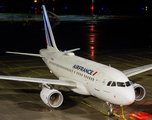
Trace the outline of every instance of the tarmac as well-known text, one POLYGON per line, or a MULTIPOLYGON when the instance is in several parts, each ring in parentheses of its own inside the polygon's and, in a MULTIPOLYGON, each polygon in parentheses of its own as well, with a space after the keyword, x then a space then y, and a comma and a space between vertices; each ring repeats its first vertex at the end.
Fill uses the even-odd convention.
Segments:
MULTIPOLYGON (((92 96, 85 96, 77 94, 62 86, 60 89, 64 97, 64 102, 60 107, 55 109, 47 107, 42 101, 40 97, 40 90, 39 85, 35 83, 19 82, 14 81, 0 80, 0 120, 115 120, 119 118, 115 117, 111 117, 107 116, 108 107, 105 102, 99 99, 92 96)), ((75 54, 107 65, 111 64, 110 65, 120 70, 124 70, 129 69, 140 66, 150 64, 152 63, 152 49, 138 49, 133 50, 107 50, 99 52, 93 55, 94 54, 83 52, 76 52, 75 54)), ((8 54, 0 57, 0 75, 32 77, 56 79, 54 75, 49 72, 49 70, 40 58, 36 57, 23 56, 19 55, 13 55, 8 54)), ((139 112, 144 112, 152 114, 152 89, 151 84, 152 74, 152 70, 148 71, 132 77, 130 79, 137 83, 142 85, 146 90, 146 96, 142 101, 136 102, 128 106, 123 106, 124 114, 139 112)), ((114 110, 117 114, 121 115, 122 108, 120 106, 114 105, 114 110)))

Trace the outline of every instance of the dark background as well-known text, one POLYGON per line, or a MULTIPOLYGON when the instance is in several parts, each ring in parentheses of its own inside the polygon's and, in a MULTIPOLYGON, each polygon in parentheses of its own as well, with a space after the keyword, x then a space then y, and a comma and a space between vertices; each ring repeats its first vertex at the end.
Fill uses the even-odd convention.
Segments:
MULTIPOLYGON (((53 31, 57 45, 60 50, 66 50, 75 48, 80 47, 82 51, 86 51, 86 52, 90 51, 90 53, 97 52, 104 50, 132 49, 140 49, 142 48, 151 49, 152 45, 152 19, 151 15, 152 9, 151 10, 152 5, 150 1, 144 0, 145 1, 135 2, 130 0, 126 1, 118 0, 109 0, 105 1, 95 0, 95 14, 104 15, 134 15, 126 18, 114 19, 116 18, 108 19, 102 19, 99 21, 66 21, 61 21, 61 23, 53 28, 53 31), (147 7, 147 11, 141 9, 147 7), (104 10, 101 9, 103 6, 104 10)), ((0 21, 0 54, 4 54, 6 50, 34 53, 38 53, 41 48, 46 48, 45 36, 44 25, 43 21, 36 21, 31 23, 28 21, 13 21, 15 22, 7 21, 0 21)), ((0 6, 3 5, 0 9, 0 13, 35 13, 35 7, 37 8, 36 12, 41 13, 41 5, 45 3, 47 10, 51 11, 55 8, 54 12, 58 15, 63 14, 70 14, 74 15, 77 14, 82 15, 82 12, 85 16, 86 14, 91 15, 91 10, 92 0, 54 0, 56 1, 48 0, 44 0, 44 2, 38 0, 38 2, 34 4, 34 0, 15 1, 9 0, 0 0, 0 6), (33 6, 33 8, 30 7, 33 6), (67 9, 64 8, 67 7, 67 9)))
MULTIPOLYGON (((42 4, 46 5, 47 9, 51 11, 53 11, 53 6, 54 8, 54 12, 59 15, 60 14, 82 14, 87 15, 91 14, 91 12, 92 0, 54 0, 56 1, 51 0, 47 0, 41 1, 43 0, 37 0, 37 3, 34 3, 34 0, 19 0, 21 1, 15 0, 1 0, 0 2, 0 6, 4 6, 2 11, 2 8, 0 8, 0 12, 12 12, 12 8, 13 8, 13 12, 18 13, 26 13, 33 12, 33 14, 35 10, 34 8, 37 7, 37 10, 39 14, 41 11, 41 6, 42 4), (31 7, 32 5, 33 7, 32 9, 31 7), (67 9, 64 8, 67 7, 67 9)), ((149 0, 134 1, 132 0, 95 0, 94 7, 95 14, 104 15, 146 15, 151 16, 152 8, 152 2, 149 0), (146 8, 145 8, 147 5, 147 11, 146 8), (103 8, 103 9, 100 8, 104 7, 103 8), (142 9, 143 7, 143 11, 142 9)))
MULTIPOLYGON (((152 45, 152 29, 151 31, 152 25, 152 19, 138 18, 133 18, 131 19, 116 19, 96 21, 63 21, 58 25, 57 25, 52 28, 56 43, 58 48, 63 51, 66 50, 77 48, 81 48, 81 51, 83 51, 91 53, 91 52, 95 53, 95 54, 104 50, 112 50, 133 49, 151 49, 152 45)), ((12 24, 11 22, 3 21, 4 22, 0 22, 1 29, 0 30, 0 49, 1 55, 5 55, 5 51, 17 51, 31 53, 39 53, 40 48, 46 48, 44 25, 43 21, 40 21, 29 24, 28 22, 26 26, 24 26, 23 22, 15 22, 12 24)), ((52 25, 53 26, 53 22, 52 25)))

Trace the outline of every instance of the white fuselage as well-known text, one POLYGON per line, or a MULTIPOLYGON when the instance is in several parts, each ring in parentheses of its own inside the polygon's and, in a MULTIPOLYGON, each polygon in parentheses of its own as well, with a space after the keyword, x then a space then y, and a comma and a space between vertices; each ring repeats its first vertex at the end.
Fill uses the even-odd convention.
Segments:
POLYGON ((129 81, 127 77, 120 71, 116 69, 93 61, 80 57, 76 56, 72 53, 68 53, 55 50, 54 48, 49 48, 51 49, 41 49, 40 52, 41 55, 43 60, 51 72, 56 75, 59 79, 59 80, 66 81, 73 81, 77 84, 77 88, 69 88, 73 91, 80 94, 85 95, 92 95, 97 97, 102 100, 107 101, 113 104, 123 105, 127 105, 132 103, 135 99, 135 94, 134 89, 132 85, 128 86, 120 86, 116 85, 114 86, 110 85, 108 86, 109 81, 115 82, 116 83, 121 82, 119 83, 124 83, 129 81))

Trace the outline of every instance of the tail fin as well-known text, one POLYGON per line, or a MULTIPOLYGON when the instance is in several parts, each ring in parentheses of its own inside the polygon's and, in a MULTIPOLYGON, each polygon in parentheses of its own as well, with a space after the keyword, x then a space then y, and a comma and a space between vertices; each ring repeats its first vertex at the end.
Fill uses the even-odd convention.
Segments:
POLYGON ((58 49, 56 45, 52 30, 48 17, 47 12, 45 6, 46 5, 42 5, 43 13, 44 24, 45 32, 46 40, 47 48, 52 47, 56 49, 57 51, 58 49))

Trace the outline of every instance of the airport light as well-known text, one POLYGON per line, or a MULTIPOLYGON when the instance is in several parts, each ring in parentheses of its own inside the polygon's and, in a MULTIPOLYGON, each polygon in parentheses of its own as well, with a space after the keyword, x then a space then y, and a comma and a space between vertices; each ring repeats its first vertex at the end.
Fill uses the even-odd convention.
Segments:
POLYGON ((33 9, 33 6, 31 6, 31 9, 33 9))
POLYGON ((1 9, 3 7, 1 6, 0 6, 1 9))
POLYGON ((147 12, 147 8, 148 8, 146 5, 145 9, 147 12))
POLYGON ((67 7, 64 8, 67 9, 67 7))
POLYGON ((105 8, 102 7, 101 9, 103 10, 105 8))
POLYGON ((92 0, 92 6, 91 8, 92 12, 92 16, 94 13, 94 0, 92 0))
POLYGON ((144 10, 144 8, 141 9, 144 10))
POLYGON ((34 0, 35 3, 37 3, 37 0, 34 0))

